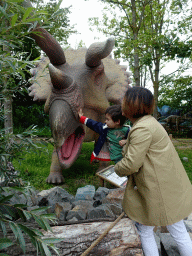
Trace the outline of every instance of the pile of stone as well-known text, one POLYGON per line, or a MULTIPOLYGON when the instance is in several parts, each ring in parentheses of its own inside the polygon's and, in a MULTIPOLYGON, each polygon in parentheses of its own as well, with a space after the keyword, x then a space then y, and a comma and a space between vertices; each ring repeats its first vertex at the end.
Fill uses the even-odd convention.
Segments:
POLYGON ((44 206, 48 206, 48 213, 55 213, 59 221, 80 221, 88 219, 95 220, 93 219, 114 218, 122 213, 122 208, 121 204, 124 192, 124 189, 119 188, 117 189, 110 189, 103 187, 99 187, 96 191, 94 186, 90 185, 86 186, 78 189, 75 196, 69 194, 66 190, 62 188, 57 186, 53 188, 48 190, 44 190, 40 192, 34 191, 29 195, 27 197, 19 192, 12 197, 10 203, 13 204, 23 204, 27 205, 27 210, 32 210, 44 206))
MULTIPOLYGON (((58 219, 59 224, 54 230, 55 237, 63 232, 63 236, 66 236, 67 232, 69 232, 69 228, 61 225, 66 225, 66 222, 70 224, 76 223, 75 230, 79 228, 84 230, 91 229, 91 225, 86 226, 86 224, 81 225, 81 223, 104 221, 93 225, 100 225, 92 227, 96 229, 92 234, 92 235, 100 229, 106 224, 104 219, 109 220, 109 219, 114 220, 122 213, 122 207, 121 205, 124 193, 124 188, 110 189, 100 186, 96 191, 94 186, 88 185, 78 189, 75 196, 71 195, 64 189, 57 186, 48 190, 44 190, 40 192, 34 191, 27 197, 19 192, 11 198, 11 204, 26 204, 29 211, 43 206, 48 206, 48 213, 55 213, 58 219)), ((159 255, 180 256, 176 245, 170 235, 164 227, 159 227, 155 229, 155 235, 159 250, 162 253, 159 255)), ((135 252, 132 254, 116 254, 117 252, 113 255, 143 255, 140 251, 140 244, 138 240, 138 236, 134 233, 134 224, 132 220, 126 219, 119 223, 123 231, 126 225, 130 226, 129 234, 125 238, 130 237, 130 233, 133 233, 131 237, 135 237, 131 244, 131 248, 135 247, 135 252)), ((192 238, 192 214, 184 221, 191 238, 192 238)), ((65 254, 63 249, 63 255, 80 255, 80 253, 70 254, 65 254)), ((95 254, 89 254, 92 255, 104 255, 102 254, 98 254, 95 250, 95 254)), ((114 237, 118 233, 115 229, 114 237)), ((119 241, 115 237, 116 242, 119 241)), ((122 241, 122 238, 118 239, 122 241)), ((72 239, 73 242, 74 237, 72 239)), ((130 241, 128 241, 129 245, 130 241)), ((109 242, 107 242, 108 246, 109 242)), ((73 249, 74 251, 74 244, 73 249)))

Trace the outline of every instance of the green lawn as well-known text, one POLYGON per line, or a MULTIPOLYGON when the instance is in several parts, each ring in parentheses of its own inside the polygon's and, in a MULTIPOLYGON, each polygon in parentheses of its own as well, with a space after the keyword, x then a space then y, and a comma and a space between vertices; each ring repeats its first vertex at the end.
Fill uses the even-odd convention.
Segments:
MULTIPOLYGON (((48 176, 51 163, 51 158, 53 149, 53 145, 49 142, 48 145, 44 146, 43 150, 29 153, 30 152, 24 152, 22 161, 20 162, 15 158, 13 162, 15 169, 20 171, 20 175, 22 179, 30 183, 34 187, 39 190, 49 189, 55 186, 54 185, 46 183, 46 179, 48 176)), ((77 188, 83 186, 92 184, 97 188, 100 186, 99 179, 95 174, 100 164, 96 163, 90 164, 90 157, 93 150, 93 143, 91 142, 89 143, 83 143, 82 151, 79 157, 75 163, 69 169, 63 170, 63 175, 65 179, 65 183, 61 185, 64 188, 71 194, 75 195, 77 188)), ((184 166, 191 182, 192 182, 192 139, 178 140, 174 140, 174 144, 184 166), (188 163, 182 160, 183 156, 188 158, 188 163)), ((114 187, 108 183, 107 183, 107 187, 114 187)))
MULTIPOLYGON (((30 153, 25 152, 22 158, 24 158, 20 162, 16 159, 14 159, 13 164, 16 170, 20 170, 20 175, 23 180, 28 182, 34 187, 39 190, 49 189, 55 186, 54 185, 46 183, 46 178, 48 177, 50 169, 52 152, 53 150, 53 144, 49 143, 43 150, 30 153)), ((90 157, 94 147, 93 142, 89 143, 83 143, 82 150, 80 155, 76 162, 69 169, 63 170, 63 174, 65 181, 65 183, 61 185, 64 188, 71 194, 75 194, 78 187, 93 184, 96 188, 99 187, 99 178, 95 175, 97 168, 98 170, 99 164, 95 163, 90 164, 90 157)))
POLYGON ((175 147, 178 153, 186 171, 191 182, 192 184, 192 139, 176 139, 174 142, 175 147), (183 158, 183 157, 187 157, 188 158, 188 162, 184 161, 183 158))

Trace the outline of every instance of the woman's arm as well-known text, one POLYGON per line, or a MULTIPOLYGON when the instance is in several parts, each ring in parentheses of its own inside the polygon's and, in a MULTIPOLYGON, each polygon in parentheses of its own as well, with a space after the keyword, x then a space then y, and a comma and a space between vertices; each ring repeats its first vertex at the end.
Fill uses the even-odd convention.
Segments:
POLYGON ((115 166, 115 172, 120 176, 127 176, 131 175, 131 174, 139 171, 139 169, 143 164, 145 158, 150 146, 152 139, 152 135, 150 131, 145 127, 137 127, 139 128, 135 128, 130 131, 129 144, 126 152, 122 160, 118 162, 115 166))

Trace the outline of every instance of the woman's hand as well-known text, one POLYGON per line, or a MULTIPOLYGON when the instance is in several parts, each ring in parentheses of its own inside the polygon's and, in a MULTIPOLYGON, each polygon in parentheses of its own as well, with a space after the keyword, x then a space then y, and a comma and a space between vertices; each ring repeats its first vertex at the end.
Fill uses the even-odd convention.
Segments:
POLYGON ((125 138, 124 140, 121 140, 119 141, 119 145, 123 147, 126 143, 127 141, 125 138))

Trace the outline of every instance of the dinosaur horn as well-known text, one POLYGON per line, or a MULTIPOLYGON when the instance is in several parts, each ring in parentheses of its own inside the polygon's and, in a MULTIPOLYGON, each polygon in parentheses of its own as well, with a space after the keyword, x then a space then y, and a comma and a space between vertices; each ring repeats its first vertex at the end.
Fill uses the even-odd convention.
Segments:
POLYGON ((61 65, 66 63, 66 61, 63 49, 62 48, 55 38, 53 38, 51 34, 50 34, 44 29, 38 26, 32 31, 31 35, 35 40, 37 44, 46 54, 49 58, 51 63, 54 65, 61 65))
POLYGON ((51 64, 49 64, 49 71, 52 83, 54 88, 59 90, 60 89, 64 89, 68 87, 72 84, 73 80, 72 78, 68 76, 62 71, 58 69, 51 64))
POLYGON ((95 67, 100 65, 101 64, 101 60, 109 55, 111 52, 115 43, 115 40, 112 38, 110 38, 106 40, 108 41, 97 43, 95 43, 91 44, 87 51, 85 58, 86 65, 90 67, 95 67))

